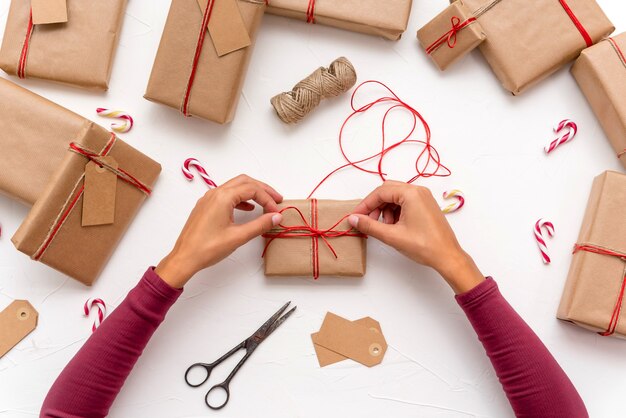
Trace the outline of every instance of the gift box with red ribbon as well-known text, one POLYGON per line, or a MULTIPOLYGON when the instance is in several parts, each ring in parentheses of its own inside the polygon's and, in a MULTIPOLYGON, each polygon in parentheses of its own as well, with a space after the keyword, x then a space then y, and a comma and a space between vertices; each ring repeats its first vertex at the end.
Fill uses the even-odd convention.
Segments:
POLYGON ((383 37, 390 40, 398 40, 405 31, 407 27, 412 5, 412 0, 343 0, 339 1, 333 0, 269 0, 267 13, 301 20, 309 24, 319 24, 356 32, 383 37))
POLYGON ((486 35, 485 41, 478 47, 505 89, 515 94, 519 94, 555 72, 563 66, 577 58, 582 50, 593 45, 612 33, 615 28, 595 0, 457 0, 462 2, 481 25, 486 35))
POLYGON ((594 180, 578 239, 574 247, 574 254, 557 315, 559 319, 571 322, 596 332, 603 336, 618 336, 626 338, 626 311, 623 307, 626 282, 626 214, 624 210, 626 206, 626 175, 610 171, 606 171, 594 180))
POLYGON ((307 276, 315 278, 328 276, 363 277, 366 269, 366 236, 353 229, 348 222, 348 217, 360 201, 343 201, 310 199, 285 201, 280 206, 283 217, 282 223, 265 235, 266 243, 263 255, 265 262, 265 275, 270 276, 307 276))
POLYGON ((0 53, 0 67, 9 74, 16 75, 21 78, 39 78, 96 90, 107 90, 125 11, 127 0, 88 1, 84 0, 60 0, 52 2, 47 0, 12 0, 9 11, 0 53))
POLYGON ((486 37, 481 25, 462 2, 456 1, 434 18, 417 32, 417 38, 426 52, 433 60, 440 70, 444 70, 477 47, 486 37))
POLYGON ((572 73, 592 108, 610 142, 617 157, 626 170, 626 32, 612 38, 608 38, 592 47, 584 50, 572 68, 572 73))
POLYGON ((146 99, 178 109, 184 116, 196 116, 220 123, 228 123, 233 119, 253 49, 254 41, 266 7, 266 0, 173 0, 170 9, 145 95, 146 99))

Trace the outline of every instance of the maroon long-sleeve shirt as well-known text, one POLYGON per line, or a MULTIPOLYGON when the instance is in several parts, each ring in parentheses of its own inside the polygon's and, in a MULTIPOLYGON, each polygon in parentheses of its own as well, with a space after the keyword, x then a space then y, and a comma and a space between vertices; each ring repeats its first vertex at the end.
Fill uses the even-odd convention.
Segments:
MULTIPOLYGON (((126 298, 92 335, 56 380, 44 402, 41 412, 41 417, 68 418, 91 418, 106 416, 123 384, 152 335, 183 291, 169 286, 150 267, 139 283, 126 298)), ((505 300, 500 293, 494 279, 488 279, 469 292, 456 296, 457 300, 469 319, 485 349, 515 413, 519 417, 579 418, 588 416, 585 406, 571 382, 541 341, 505 300)))

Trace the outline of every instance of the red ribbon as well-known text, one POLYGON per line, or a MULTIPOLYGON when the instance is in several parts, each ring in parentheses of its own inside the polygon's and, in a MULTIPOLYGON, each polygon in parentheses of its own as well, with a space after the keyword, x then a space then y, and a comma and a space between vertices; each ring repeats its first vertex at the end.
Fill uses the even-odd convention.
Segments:
POLYGON ((307 16, 307 23, 315 24, 315 0, 309 0, 306 18, 307 16))
MULTIPOLYGON (((604 336, 610 336, 614 334, 619 320, 620 313, 622 308, 624 295, 626 288, 626 273, 625 273, 617 299, 607 330, 603 332, 598 332, 599 335, 604 336)), ((575 244, 573 253, 577 253, 579 251, 584 251, 602 255, 606 255, 619 258, 626 263, 626 253, 622 253, 595 245, 589 244, 575 244)))
POLYGON ((319 257, 319 239, 321 239, 331 252, 335 258, 339 258, 329 239, 343 237, 355 237, 368 238, 364 234, 357 232, 350 228, 346 230, 336 230, 335 228, 351 215, 347 214, 328 229, 319 229, 318 222, 318 204, 317 199, 310 199, 311 205, 311 219, 309 223, 301 210, 296 207, 292 206, 284 208, 280 211, 281 214, 289 210, 293 210, 297 212, 302 221, 302 225, 286 226, 282 224, 277 225, 281 229, 277 232, 264 233, 263 237, 268 239, 261 257, 264 257, 271 243, 276 239, 283 239, 309 237, 312 239, 312 274, 314 279, 318 279, 320 274, 319 257))
POLYGON ((468 19, 461 23, 460 17, 454 16, 451 19, 452 29, 447 32, 426 48, 426 53, 430 55, 437 49, 445 43, 447 43, 448 47, 451 49, 455 47, 457 42, 457 33, 464 28, 476 21, 475 17, 468 18, 468 19))
POLYGON ((25 69, 30 45, 30 41, 34 28, 32 14, 32 8, 30 11, 29 20, 26 33, 25 38, 19 60, 17 72, 17 76, 22 79, 25 78, 25 69))
POLYGON ((591 37, 585 28, 576 16, 567 3, 566 0, 558 0, 576 27, 579 31, 586 43, 587 47, 593 46, 593 41, 591 37))

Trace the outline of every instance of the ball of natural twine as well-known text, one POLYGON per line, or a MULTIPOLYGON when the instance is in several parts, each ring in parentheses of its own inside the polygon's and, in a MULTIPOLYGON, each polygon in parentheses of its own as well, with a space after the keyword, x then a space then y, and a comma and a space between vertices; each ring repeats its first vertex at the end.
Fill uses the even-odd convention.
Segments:
POLYGON ((347 91, 355 85, 357 78, 355 69, 348 59, 344 57, 340 57, 331 63, 328 68, 320 67, 309 76, 297 84, 291 91, 282 93, 275 96, 271 99, 271 103, 275 109, 280 119, 286 123, 296 123, 318 106, 322 99, 336 96, 347 91))

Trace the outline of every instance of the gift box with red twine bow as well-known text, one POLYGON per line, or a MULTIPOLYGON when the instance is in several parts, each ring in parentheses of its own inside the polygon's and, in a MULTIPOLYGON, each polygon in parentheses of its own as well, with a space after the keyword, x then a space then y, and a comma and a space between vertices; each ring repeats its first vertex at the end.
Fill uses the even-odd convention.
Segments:
POLYGON ((263 255, 265 262, 265 275, 270 276, 308 276, 316 279, 321 276, 363 277, 366 269, 366 236, 353 229, 348 222, 348 217, 360 201, 343 201, 310 199, 285 201, 280 206, 283 218, 282 223, 264 236, 266 243, 263 255))

